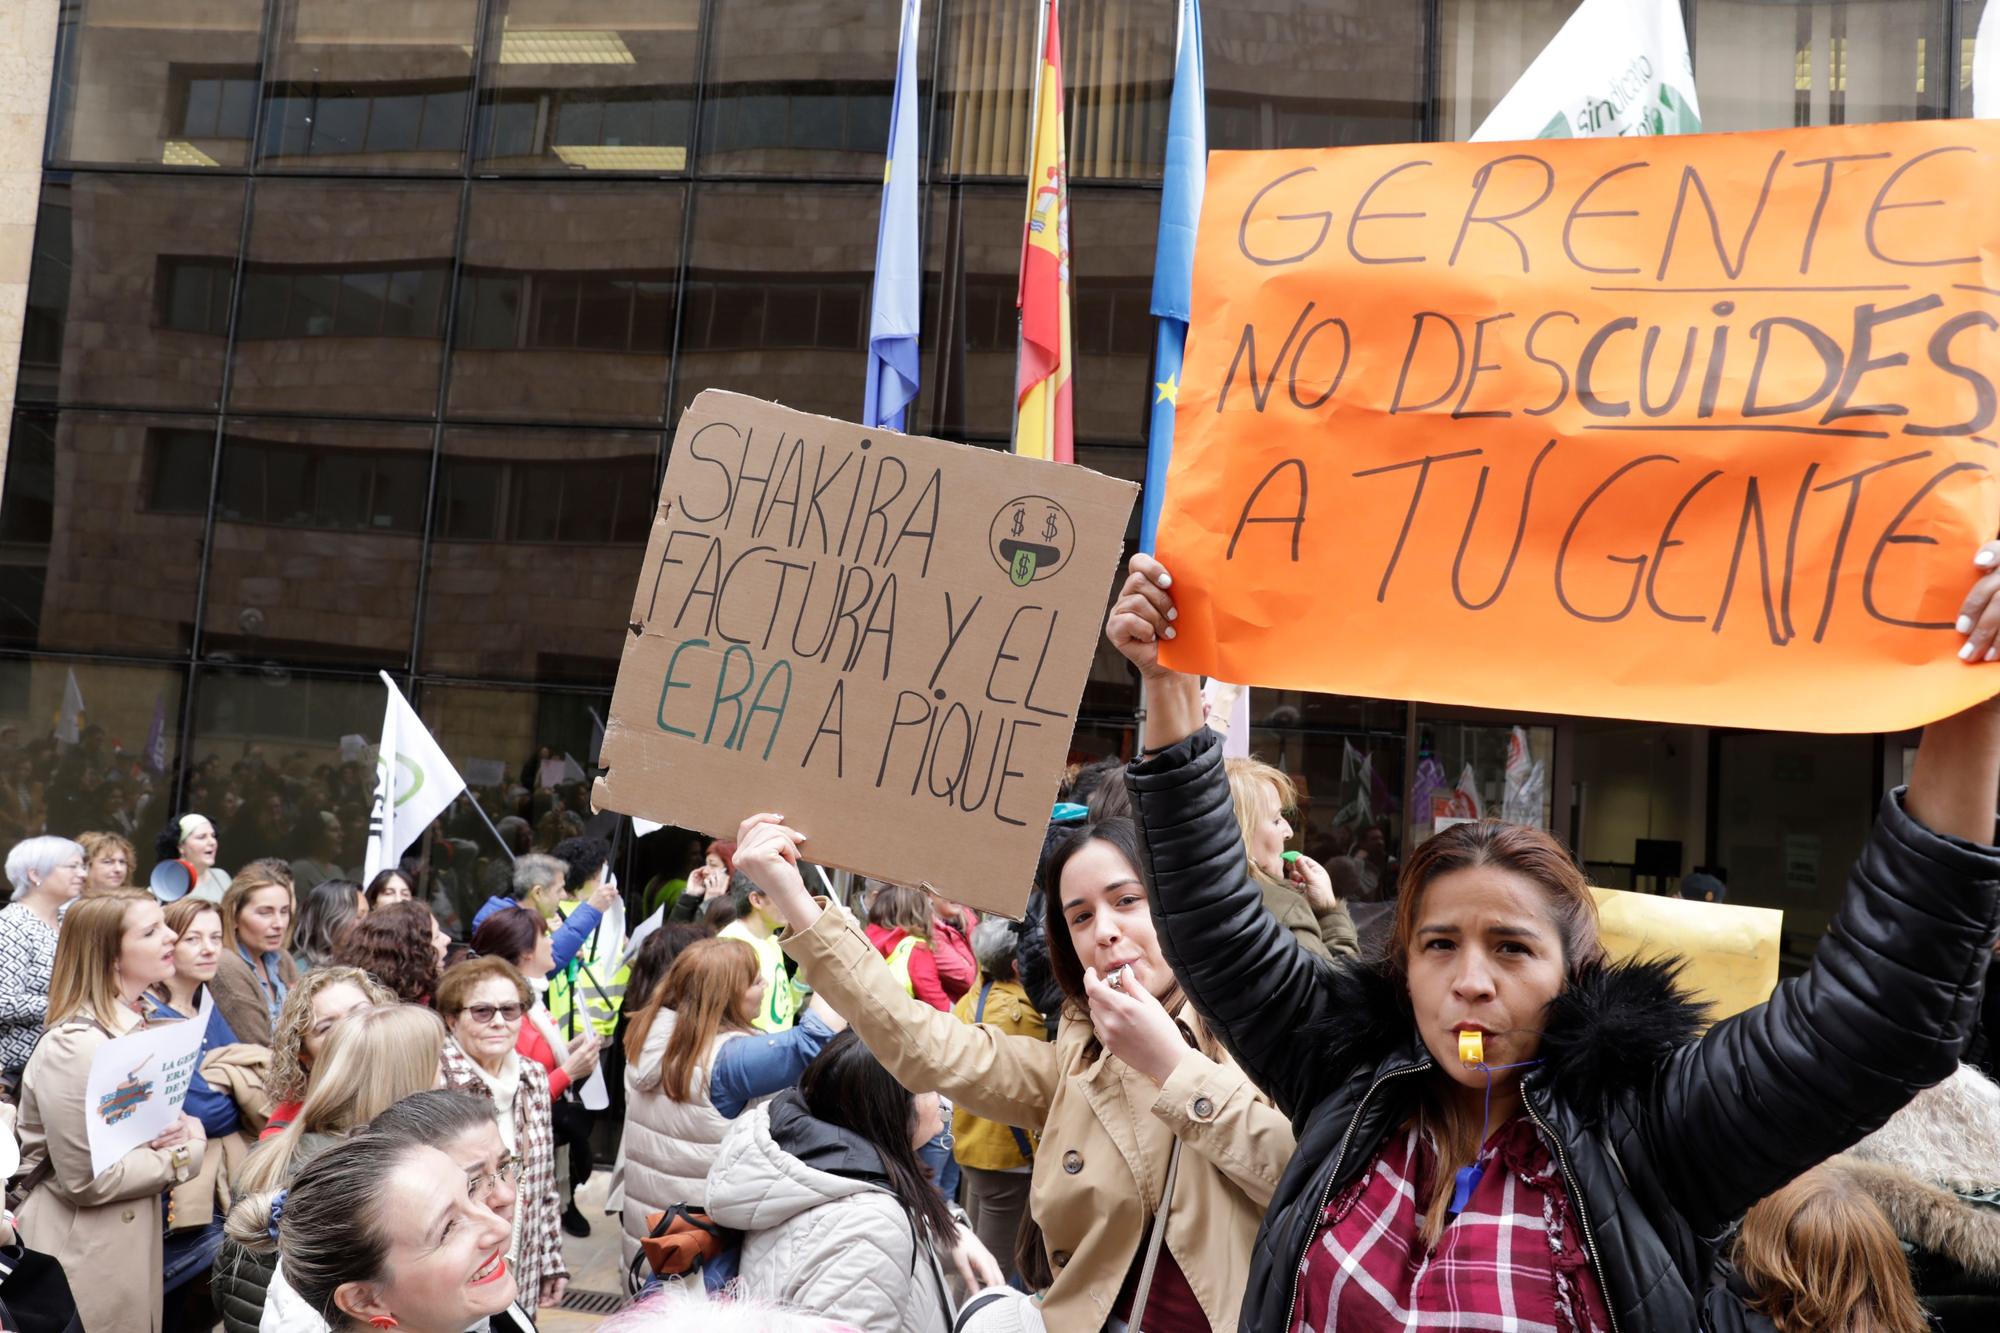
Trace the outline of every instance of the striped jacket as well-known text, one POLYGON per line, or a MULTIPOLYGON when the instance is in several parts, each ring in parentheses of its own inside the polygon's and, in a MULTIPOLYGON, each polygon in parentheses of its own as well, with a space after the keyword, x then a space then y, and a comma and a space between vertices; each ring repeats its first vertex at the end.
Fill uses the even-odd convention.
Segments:
MULTIPOLYGON (((520 1241, 517 1271, 521 1305, 531 1309, 538 1298, 541 1281, 569 1274, 562 1253, 561 1208, 555 1178, 551 1104, 546 1071, 532 1059, 520 1059, 521 1072, 513 1109, 516 1131, 516 1151, 522 1161, 517 1207, 520 1241)), ((445 1042, 440 1061, 448 1088, 491 1100, 491 1089, 453 1037, 445 1042)))

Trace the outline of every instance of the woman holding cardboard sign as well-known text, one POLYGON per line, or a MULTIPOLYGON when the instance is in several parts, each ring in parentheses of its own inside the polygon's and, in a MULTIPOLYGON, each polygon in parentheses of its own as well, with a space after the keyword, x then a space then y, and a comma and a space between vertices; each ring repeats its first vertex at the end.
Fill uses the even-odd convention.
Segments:
MULTIPOLYGON (((1257 1244, 1242 1327, 1257 1333, 1404 1328, 1406 1318, 1468 1326, 1503 1311, 1554 1325, 1619 1333, 1697 1328, 1717 1234, 1761 1197, 1855 1140, 1957 1065, 2000 914, 2000 851, 1991 846, 2000 769, 2000 707, 1990 702, 1927 728, 1909 789, 1890 795, 1851 877, 1848 897, 1805 976, 1783 983, 1767 1003, 1706 1030, 1665 962, 1606 964, 1585 879, 1564 847, 1543 832, 1489 821, 1460 825, 1424 842, 1404 868, 1392 947, 1378 968, 1311 960, 1261 911, 1233 817, 1219 740, 1201 727, 1199 682, 1159 663, 1159 641, 1175 636, 1171 577, 1155 560, 1135 556, 1106 634, 1147 679, 1146 750, 1128 774, 1163 952, 1204 1018, 1300 1128, 1300 1150, 1279 1188, 1257 1244)), ((1986 652, 2000 623, 2000 573, 1982 578, 1964 605, 1968 662, 1986 652)), ((1997 542, 1977 554, 1980 571, 2000 563, 1997 542)))
POLYGON ((1041 1230, 1053 1276, 1038 1313, 1053 1330, 1097 1330, 1120 1320, 1153 1333, 1233 1333, 1252 1264, 1251 1239, 1294 1146, 1290 1127, 1188 1008, 1156 944, 1131 821, 1120 818, 1084 825, 1049 854, 1047 927, 1052 969, 1066 997, 1055 1043, 960 1022, 906 993, 849 913, 810 897, 796 867, 804 835, 768 813, 744 821, 735 866, 758 884, 790 925, 783 944, 817 994, 839 1011, 892 1074, 910 1090, 941 1092, 976 1116, 1042 1134, 1033 1165, 1029 1211, 1041 1230))

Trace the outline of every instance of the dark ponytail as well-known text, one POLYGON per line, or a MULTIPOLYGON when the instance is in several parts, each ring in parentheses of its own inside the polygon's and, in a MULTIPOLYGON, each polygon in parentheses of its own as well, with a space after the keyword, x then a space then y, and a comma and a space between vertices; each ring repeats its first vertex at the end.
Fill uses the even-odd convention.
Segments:
POLYGON ((941 1250, 955 1245, 957 1227, 940 1193, 910 1143, 915 1117, 915 1099, 882 1065, 851 1029, 835 1036, 805 1070, 799 1084, 808 1112, 815 1118, 853 1132, 869 1142, 879 1153, 891 1190, 907 1212, 941 1250))

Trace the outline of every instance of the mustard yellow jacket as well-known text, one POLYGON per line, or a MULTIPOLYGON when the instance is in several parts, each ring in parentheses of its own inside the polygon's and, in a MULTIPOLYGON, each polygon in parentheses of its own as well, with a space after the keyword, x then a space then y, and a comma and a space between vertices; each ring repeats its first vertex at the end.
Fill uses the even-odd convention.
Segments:
MULTIPOLYGON (((1024 1139, 1032 1148, 1033 1134, 977 1116, 963 1107, 955 1107, 953 1117, 954 1157, 961 1166, 990 1171, 1016 1170, 1031 1164, 1022 1146, 1024 1139)), ((1046 1022, 1018 981, 990 982, 982 976, 980 983, 958 1001, 952 1013, 964 1024, 984 1023, 1008 1034, 1046 1041, 1046 1022), (987 996, 981 1018, 981 993, 987 996)))
MULTIPOLYGON (((1257 1228, 1295 1145, 1289 1124, 1234 1063, 1190 1049, 1162 1087, 1101 1048, 1087 1020, 1065 1012, 1054 1043, 961 1022, 905 994, 847 911, 831 903, 812 928, 784 939, 805 980, 841 1014, 898 1080, 912 1090, 941 1092, 974 1115, 1041 1134, 1029 1195, 1031 1215, 1041 1227, 1055 1275, 1042 1310, 1050 1329, 1097 1329, 1106 1321, 1161 1201, 1172 1144, 1183 1144, 1178 1181, 1164 1243, 1181 1268, 1215 1333, 1236 1333, 1257 1228)), ((1199 1040, 1211 1045, 1191 1007, 1176 1016, 1199 1040)))

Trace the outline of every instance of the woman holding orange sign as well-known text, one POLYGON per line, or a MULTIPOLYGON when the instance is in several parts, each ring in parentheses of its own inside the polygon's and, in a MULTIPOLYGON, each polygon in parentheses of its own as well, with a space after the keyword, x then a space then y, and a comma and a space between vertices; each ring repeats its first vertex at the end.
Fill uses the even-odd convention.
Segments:
MULTIPOLYGON (((1128 774, 1161 950, 1204 1021, 1298 1127, 1299 1148, 1262 1223, 1240 1326, 1247 1333, 1447 1326, 1549 1326, 1614 1333, 1703 1328, 1717 1237, 1754 1202, 1857 1139, 1957 1066, 2000 918, 2000 852, 1992 844, 2000 779, 2000 705, 1990 702, 1927 727, 1909 787, 1888 797, 1809 973, 1781 985, 1768 1003, 1706 1029, 1668 962, 1606 963, 1585 878, 1566 849, 1544 832, 1488 821, 1457 826, 1423 843, 1403 869, 1392 946, 1378 967, 1313 960, 1265 913, 1248 872, 1217 737, 1203 729, 1199 682, 1160 663, 1159 643, 1176 635, 1171 577, 1157 561, 1138 555, 1107 622, 1107 637, 1146 677, 1145 749, 1128 774)), ((1985 573, 1962 606, 1967 661, 1979 661, 2000 631, 2000 574, 1985 573)), ((1979 572, 2000 565, 2000 542, 1975 556, 1979 572)))

